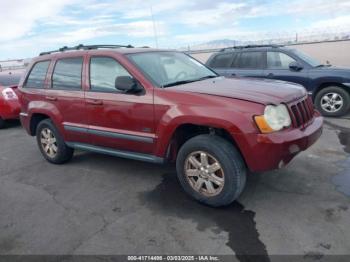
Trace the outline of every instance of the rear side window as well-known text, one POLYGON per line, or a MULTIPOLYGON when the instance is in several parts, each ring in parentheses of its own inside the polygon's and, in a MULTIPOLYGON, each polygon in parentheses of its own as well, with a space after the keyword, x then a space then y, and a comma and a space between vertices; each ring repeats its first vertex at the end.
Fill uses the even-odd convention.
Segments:
POLYGON ((242 52, 235 60, 232 66, 232 67, 236 68, 247 69, 259 69, 263 68, 264 61, 263 52, 242 52))
POLYGON ((25 85, 25 87, 32 88, 44 88, 44 85, 48 68, 50 63, 50 61, 41 61, 43 62, 38 62, 33 66, 27 79, 25 85))
POLYGON ((272 69, 289 69, 289 65, 290 63, 295 61, 294 59, 287 55, 283 53, 279 52, 267 52, 267 68, 272 69))
POLYGON ((213 60, 210 64, 210 67, 217 68, 226 68, 230 67, 231 64, 233 59, 233 55, 232 53, 228 53, 226 54, 220 54, 215 56, 213 60))
POLYGON ((52 89, 58 89, 77 90, 81 89, 82 67, 83 60, 82 56, 77 58, 66 58, 57 60, 52 77, 52 89))
POLYGON ((95 91, 108 91, 106 92, 112 91, 114 92, 119 91, 115 87, 115 81, 117 77, 122 76, 131 76, 123 66, 118 63, 115 59, 108 57, 92 57, 90 61, 90 90, 95 91))

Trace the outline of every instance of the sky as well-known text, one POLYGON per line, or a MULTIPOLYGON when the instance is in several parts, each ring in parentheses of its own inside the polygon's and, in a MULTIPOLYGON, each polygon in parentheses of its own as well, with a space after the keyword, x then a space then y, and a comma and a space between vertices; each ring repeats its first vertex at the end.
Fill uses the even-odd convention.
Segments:
POLYGON ((0 60, 36 57, 42 51, 53 50, 66 45, 71 46, 79 44, 131 44, 135 46, 146 46, 166 48, 179 48, 219 39, 246 40, 256 40, 261 38, 300 34, 311 34, 315 32, 350 30, 350 0, 289 0, 285 1, 269 0, 167 0, 160 1, 150 0, 35 0, 0 0, 0 60))

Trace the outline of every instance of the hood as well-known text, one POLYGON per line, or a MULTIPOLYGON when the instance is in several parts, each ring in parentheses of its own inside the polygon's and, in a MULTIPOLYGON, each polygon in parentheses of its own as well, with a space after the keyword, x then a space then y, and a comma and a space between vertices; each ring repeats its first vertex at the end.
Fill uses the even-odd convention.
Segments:
POLYGON ((250 101, 266 105, 269 104, 273 104, 288 103, 299 99, 307 94, 305 89, 300 85, 292 83, 280 81, 264 79, 242 78, 232 78, 219 77, 215 78, 171 87, 167 87, 172 90, 212 95, 232 98, 250 101))
POLYGON ((318 67, 317 69, 318 69, 326 71, 328 70, 333 71, 345 71, 349 73, 350 73, 350 68, 348 67, 335 66, 331 65, 331 66, 318 67))
POLYGON ((331 65, 333 66, 325 66, 313 68, 311 70, 326 72, 344 73, 349 75, 350 73, 350 68, 345 67, 335 66, 331 65))

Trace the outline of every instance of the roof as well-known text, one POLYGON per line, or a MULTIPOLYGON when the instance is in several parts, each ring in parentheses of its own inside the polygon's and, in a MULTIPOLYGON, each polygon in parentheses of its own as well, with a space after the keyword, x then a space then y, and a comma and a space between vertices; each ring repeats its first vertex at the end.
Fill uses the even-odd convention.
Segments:
POLYGON ((128 54, 132 53, 151 52, 164 51, 168 51, 170 50, 162 49, 156 49, 147 47, 143 47, 135 48, 133 46, 129 45, 126 46, 122 45, 83 45, 81 44, 73 47, 69 47, 65 46, 56 50, 44 52, 40 53, 40 56, 44 56, 53 54, 57 54, 69 52, 76 53, 76 52, 93 51, 98 53, 99 52, 111 51, 119 53, 128 54))
POLYGON ((282 45, 248 45, 244 46, 237 46, 224 48, 220 50, 220 52, 231 51, 254 50, 267 50, 277 48, 275 49, 280 48, 284 49, 286 48, 282 45))

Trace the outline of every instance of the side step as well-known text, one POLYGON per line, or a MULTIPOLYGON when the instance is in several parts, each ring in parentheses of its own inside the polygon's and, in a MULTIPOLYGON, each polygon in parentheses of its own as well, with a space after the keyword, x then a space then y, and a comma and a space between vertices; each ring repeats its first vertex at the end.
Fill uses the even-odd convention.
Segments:
POLYGON ((131 159, 148 162, 161 164, 165 162, 163 158, 148 154, 133 152, 117 150, 109 148, 96 146, 88 144, 79 143, 71 142, 66 142, 66 145, 73 148, 82 150, 87 151, 89 151, 114 156, 131 159))

